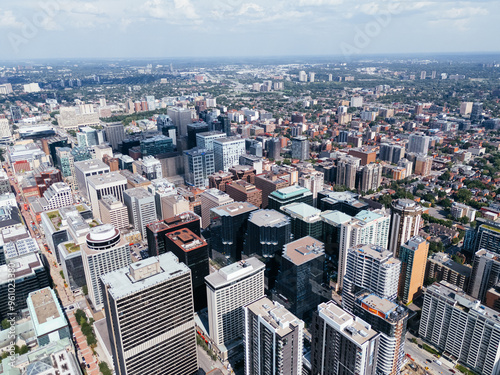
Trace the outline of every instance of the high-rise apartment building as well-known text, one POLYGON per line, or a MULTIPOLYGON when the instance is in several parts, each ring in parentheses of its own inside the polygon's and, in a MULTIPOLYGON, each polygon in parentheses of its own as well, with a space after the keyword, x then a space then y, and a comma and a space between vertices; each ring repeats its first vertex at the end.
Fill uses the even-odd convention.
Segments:
POLYGON ((467 295, 459 288, 444 281, 429 286, 426 290, 422 310, 418 335, 441 351, 445 352, 478 374, 487 375, 495 375, 500 373, 500 315, 495 311, 480 304, 480 301, 467 295))
POLYGON ((375 245, 366 244, 368 245, 360 245, 350 248, 347 253, 346 272, 343 282, 342 295, 342 307, 352 313, 357 291, 362 290, 366 290, 372 293, 376 293, 380 297, 395 301, 398 294, 398 286, 401 268, 401 264, 400 260, 396 259, 390 251, 375 245))
POLYGON ((382 143, 380 146, 379 159, 383 161, 387 161, 391 163, 397 164, 405 155, 405 147, 395 144, 382 143))
POLYGON ((486 250, 493 253, 500 254, 500 223, 495 222, 493 221, 478 219, 478 224, 475 230, 471 230, 466 233, 466 242, 471 242, 467 244, 468 251, 469 250, 473 256, 473 254, 482 249, 486 250), (468 237, 471 240, 467 241, 468 237))
POLYGON ((209 151, 213 151, 214 147, 213 146, 213 142, 218 139, 225 138, 228 136, 223 132, 217 131, 208 131, 210 132, 206 132, 198 133, 196 135, 196 147, 200 149, 205 149, 209 151))
POLYGON ((361 159, 348 155, 337 160, 337 164, 336 185, 345 186, 349 189, 355 189, 356 185, 356 174, 358 169, 360 165, 361 159))
POLYGON ((474 102, 471 109, 470 119, 472 123, 480 123, 483 117, 483 103, 479 102, 474 102))
POLYGON ((465 116, 466 116, 470 114, 472 110, 473 102, 462 102, 460 106, 460 115, 465 116))
POLYGON ((306 160, 310 158, 309 151, 309 143, 307 137, 303 136, 297 136, 293 138, 292 139, 291 153, 292 159, 297 159, 301 161, 302 161, 306 160))
POLYGON ((130 225, 128 215, 128 211, 126 206, 119 200, 113 195, 105 195, 99 200, 100 210, 100 217, 103 224, 110 224, 119 229, 127 228, 130 225))
POLYGON ((348 250, 356 246, 369 244, 378 246, 386 250, 388 242, 389 236, 390 216, 383 210, 368 211, 366 210, 360 212, 356 216, 351 217, 338 211, 333 211, 337 213, 331 218, 327 215, 323 215, 323 221, 327 223, 334 221, 333 227, 340 227, 336 241, 338 245, 338 255, 334 258, 338 258, 338 288, 341 289, 343 285, 343 280, 346 273, 348 250))
POLYGON ((451 255, 444 253, 435 253, 427 259, 426 275, 426 279, 432 279, 438 281, 438 282, 443 280, 462 289, 462 290, 466 291, 468 290, 469 282, 471 276, 472 268, 468 266, 458 263, 451 259, 451 255))
POLYGON ((202 217, 202 227, 203 229, 207 228, 210 223, 211 212, 209 211, 213 208, 228 204, 235 201, 227 194, 217 189, 213 188, 206 190, 200 194, 201 205, 202 217))
POLYGON ((88 196, 94 217, 101 219, 99 200, 106 195, 113 195, 119 200, 123 202, 124 198, 123 194, 127 186, 127 178, 118 172, 110 172, 108 173, 87 177, 88 191, 88 196))
POLYGON ((419 154, 416 156, 415 163, 415 174, 418 175, 425 177, 429 176, 431 174, 433 158, 424 154, 419 154))
POLYGON ((481 301, 484 301, 487 291, 494 286, 500 281, 500 255, 496 253, 490 252, 484 249, 481 249, 474 254, 472 272, 468 290, 469 295, 481 301))
POLYGON ((401 245, 405 243, 413 237, 418 236, 422 221, 421 216, 423 212, 423 207, 411 200, 407 199, 399 199, 392 202, 391 207, 391 218, 389 242, 389 250, 392 251, 395 257, 399 257, 399 250, 401 245))
POLYGON ((239 157, 245 153, 245 140, 241 138, 233 137, 227 137, 214 140, 213 145, 214 157, 215 163, 215 167, 216 171, 227 171, 235 165, 239 164, 239 157))
POLYGON ((429 149, 430 143, 430 137, 423 134, 411 134, 409 137, 408 148, 408 152, 424 154, 427 155, 429 149))
POLYGON ((170 252, 156 257, 150 258, 134 263, 101 276, 100 282, 102 290, 111 349, 116 374, 168 374, 191 375, 198 370, 195 327, 190 269, 182 263, 170 252))
POLYGON ((302 375, 302 357, 304 322, 297 318, 281 305, 270 300, 266 296, 244 306, 244 333, 243 337, 244 343, 244 375, 262 375, 266 374, 287 375, 302 375))
POLYGON ((215 165, 214 152, 204 149, 194 148, 190 150, 184 151, 185 181, 187 185, 201 188, 205 188, 209 185, 208 176, 215 173, 215 165))
POLYGON ((370 163, 361 168, 360 173, 361 177, 359 182, 358 191, 364 192, 373 191, 377 191, 381 184, 383 168, 381 164, 374 163, 370 163))
POLYGON ((121 234, 119 230, 110 224, 105 224, 92 228, 86 237, 86 242, 81 245, 82 253, 82 258, 89 298, 95 310, 100 310, 103 305, 103 297, 102 290, 99 284, 99 277, 107 273, 127 266, 132 263, 129 244, 121 234))
POLYGON ((405 344, 408 317, 409 315, 408 310, 403 306, 399 305, 392 301, 374 294, 365 292, 358 295, 355 302, 353 311, 354 315, 371 325, 372 329, 380 333, 379 349, 378 353, 376 374, 385 375, 391 375, 400 374, 403 364, 405 356, 404 348, 405 344))
POLYGON ((375 375, 379 356, 379 334, 366 322, 343 309, 334 302, 330 301, 319 305, 313 314, 311 329, 312 342, 311 351, 311 365, 313 374, 332 375, 344 374, 375 375))
MULTIPOLYGON (((226 347, 234 345, 240 345, 244 332, 244 314, 243 307, 256 300, 264 296, 264 274, 265 264, 253 257, 224 267, 213 273, 205 277, 207 289, 208 314, 209 326, 209 334, 212 340, 218 345, 223 345, 226 347)), ((226 359, 229 353, 226 351, 221 353, 222 359, 226 359)))
POLYGON ((325 281, 325 274, 324 265, 325 261, 324 244, 314 238, 307 236, 284 245, 281 260, 281 270, 276 283, 275 291, 273 291, 273 299, 278 301, 284 305, 287 309, 301 319, 311 313, 321 301, 321 296, 318 292, 322 283, 325 281))
POLYGON ((425 276, 429 243, 421 237, 413 237, 405 244, 400 247, 399 257, 401 261, 401 273, 399 285, 399 291, 398 295, 404 304, 408 304, 421 294, 425 276))
POLYGON ((123 195, 124 203, 127 208, 129 221, 137 231, 141 232, 143 238, 146 238, 146 226, 149 224, 157 221, 156 216, 156 205, 154 197, 149 191, 142 188, 132 188, 124 191, 123 195))

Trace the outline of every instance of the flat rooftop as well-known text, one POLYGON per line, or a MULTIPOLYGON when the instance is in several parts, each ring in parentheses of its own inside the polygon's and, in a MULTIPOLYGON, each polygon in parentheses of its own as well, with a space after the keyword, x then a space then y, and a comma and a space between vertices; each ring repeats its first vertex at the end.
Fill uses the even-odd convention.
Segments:
POLYGON ((153 197, 153 194, 148 191, 148 190, 141 188, 132 188, 124 191, 124 196, 125 194, 127 195, 134 198, 141 199, 146 198, 153 197))
POLYGON ((121 299, 145 289, 152 287, 169 279, 179 277, 181 274, 190 273, 190 269, 183 263, 179 262, 177 257, 172 252, 168 252, 159 256, 145 259, 101 276, 101 280, 108 286, 110 294, 116 299, 121 299), (139 279, 135 279, 131 276, 131 272, 152 269, 155 271, 147 273, 148 276, 139 279))
POLYGON ((118 172, 109 172, 103 174, 91 176, 90 175, 87 179, 88 183, 92 185, 97 186, 113 183, 117 183, 126 184, 128 179, 118 172))
POLYGON ((304 325, 304 323, 280 304, 272 301, 266 297, 263 297, 245 306, 256 315, 261 317, 263 319, 274 329, 276 333, 282 337, 292 332, 294 326, 304 325))
POLYGON ((370 294, 361 300, 362 303, 371 308, 386 315, 386 316, 396 309, 398 306, 397 304, 387 299, 382 298, 374 294, 370 294))
POLYGON ((302 202, 297 203, 293 203, 286 205, 282 206, 280 209, 287 214, 294 218, 298 218, 304 221, 309 222, 321 221, 320 213, 321 215, 321 210, 302 202))
POLYGON ((278 199, 289 199, 298 196, 306 194, 308 195, 312 194, 308 188, 302 187, 298 185, 293 185, 291 186, 285 187, 275 191, 270 194, 278 199))
POLYGON ((335 211, 326 211, 320 214, 321 218, 326 222, 332 225, 337 226, 350 221, 352 218, 351 216, 337 210, 333 210, 335 211))
POLYGON ((283 257, 287 259, 296 265, 301 265, 311 260, 319 257, 324 256, 324 244, 316 239, 310 236, 306 236, 297 240, 284 245, 283 257))
POLYGON ((467 277, 471 277, 470 276, 472 272, 472 268, 456 262, 451 259, 448 254, 444 253, 436 253, 431 256, 427 260, 438 263, 458 273, 467 277))
POLYGON ((344 310, 333 301, 330 301, 325 303, 321 303, 318 307, 318 311, 321 317, 326 320, 327 323, 358 344, 361 345, 370 340, 379 333, 373 330, 369 324, 344 310))
POLYGON ((220 216, 235 216, 256 210, 259 208, 248 202, 235 202, 217 207, 211 209, 212 212, 216 213, 220 216))
POLYGON ((83 172, 89 172, 97 170, 101 170, 105 169, 109 170, 110 168, 108 165, 101 160, 97 159, 92 159, 90 160, 80 161, 74 163, 75 168, 77 168, 83 172))
POLYGON ((399 259, 395 258, 394 257, 392 252, 382 247, 376 245, 372 245, 358 245, 347 250, 350 251, 361 253, 376 260, 390 264, 393 263, 400 263, 399 259))
POLYGON ((185 252, 189 252, 199 248, 207 245, 206 241, 195 234, 190 230, 186 228, 180 229, 167 234, 167 237, 175 244, 185 252))
POLYGON ((29 293, 27 300, 28 307, 31 317, 36 335, 41 336, 55 331, 68 325, 65 317, 63 314, 54 291, 51 288, 47 287, 36 291, 29 293))
POLYGON ((249 222, 251 222, 258 226, 265 227, 265 226, 274 227, 278 227, 290 224, 290 220, 288 216, 277 211, 270 209, 259 209, 261 210, 254 211, 250 214, 249 218, 249 222))
POLYGON ((254 274, 261 271, 263 272, 266 265, 253 256, 243 261, 239 261, 231 264, 222 268, 216 272, 212 273, 205 277, 206 282, 215 288, 219 288, 230 284, 249 275, 254 274))
POLYGON ((199 216, 193 212, 189 211, 188 211, 176 216, 148 224, 147 227, 154 232, 160 232, 167 229, 174 228, 182 224, 187 223, 198 220, 199 221, 201 220, 199 216))
POLYGON ((378 219, 382 217, 383 217, 383 215, 379 213, 377 213, 373 211, 364 210, 355 215, 356 220, 357 219, 363 221, 367 223, 378 219))
POLYGON ((54 297, 50 288, 46 288, 33 292, 29 294, 29 298, 31 298, 34 310, 38 323, 41 324, 45 323, 49 320, 57 318, 60 316, 54 297))

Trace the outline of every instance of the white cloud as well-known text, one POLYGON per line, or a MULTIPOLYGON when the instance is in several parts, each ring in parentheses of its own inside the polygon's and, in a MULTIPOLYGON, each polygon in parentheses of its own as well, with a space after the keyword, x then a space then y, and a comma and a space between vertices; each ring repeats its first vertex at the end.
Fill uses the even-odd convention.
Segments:
POLYGON ((20 28, 23 26, 23 22, 19 21, 11 10, 5 10, 0 9, 0 27, 7 28, 20 28))

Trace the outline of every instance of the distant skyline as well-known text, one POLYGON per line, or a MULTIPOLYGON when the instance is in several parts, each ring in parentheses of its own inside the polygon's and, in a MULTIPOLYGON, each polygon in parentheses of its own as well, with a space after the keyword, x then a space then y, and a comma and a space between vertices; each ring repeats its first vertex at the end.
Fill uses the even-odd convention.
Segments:
POLYGON ((449 53, 500 52, 500 46, 496 39, 500 31, 500 25, 497 20, 500 13, 500 2, 492 0, 466 1, 424 1, 314 0, 255 0, 251 1, 229 0, 148 0, 144 2, 129 0, 3 0, 0 4, 0 60, 67 58, 142 58, 279 56, 329 55, 351 57, 368 54, 449 53))

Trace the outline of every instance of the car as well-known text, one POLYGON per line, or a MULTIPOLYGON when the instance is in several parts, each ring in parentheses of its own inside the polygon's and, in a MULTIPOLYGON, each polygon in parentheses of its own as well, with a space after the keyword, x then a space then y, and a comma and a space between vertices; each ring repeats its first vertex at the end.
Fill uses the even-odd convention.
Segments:
POLYGON ((87 364, 87 368, 90 368, 90 364, 87 364))
POLYGON ((456 373, 456 371, 452 369, 449 369, 450 372, 455 373, 456 373))

